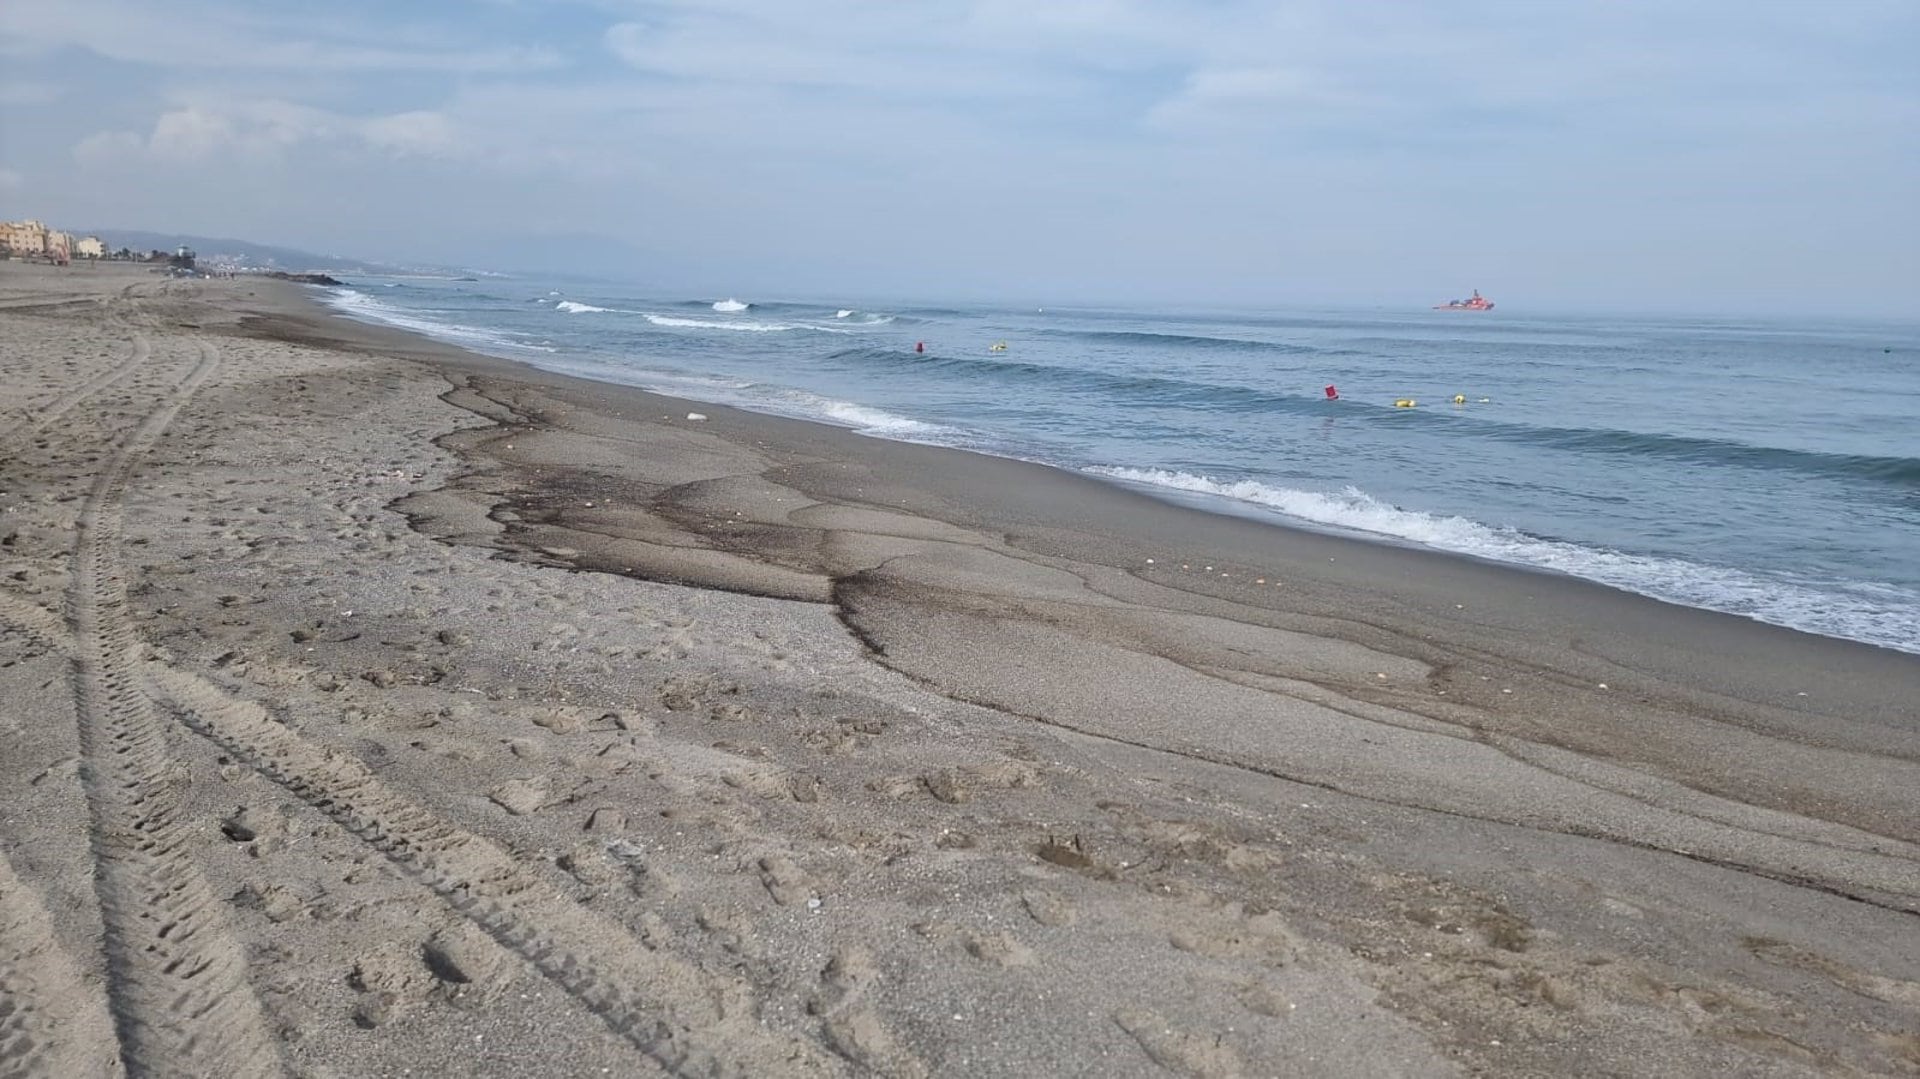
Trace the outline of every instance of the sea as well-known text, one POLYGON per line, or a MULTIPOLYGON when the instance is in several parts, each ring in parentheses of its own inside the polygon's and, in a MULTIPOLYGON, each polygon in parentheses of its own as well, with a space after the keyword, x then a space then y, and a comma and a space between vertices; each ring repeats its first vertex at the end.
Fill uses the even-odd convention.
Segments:
POLYGON ((1205 509, 1563 574, 1662 600, 1920 654, 1920 323, 1803 318, 1739 318, 1379 309, 1033 306, 659 295, 626 287, 495 277, 467 280, 367 277, 326 292, 337 310, 558 372, 853 429, 876 438, 939 445, 1045 463, 1205 509))

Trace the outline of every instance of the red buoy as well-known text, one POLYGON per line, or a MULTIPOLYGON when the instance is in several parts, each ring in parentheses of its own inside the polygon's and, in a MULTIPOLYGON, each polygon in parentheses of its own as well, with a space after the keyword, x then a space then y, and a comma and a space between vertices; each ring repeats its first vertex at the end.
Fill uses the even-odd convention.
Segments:
POLYGON ((1327 400, 1337 400, 1339 396, 1336 387, 1330 384, 1325 387, 1325 395, 1327 400))
POLYGON ((925 349, 924 342, 916 342, 915 351, 917 353, 924 353, 925 349))

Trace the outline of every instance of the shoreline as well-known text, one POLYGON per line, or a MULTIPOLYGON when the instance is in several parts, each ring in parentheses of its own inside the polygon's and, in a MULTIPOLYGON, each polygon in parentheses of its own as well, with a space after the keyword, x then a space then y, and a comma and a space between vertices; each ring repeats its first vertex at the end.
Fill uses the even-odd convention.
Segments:
POLYGON ((114 1042, 105 1017, 149 1007, 93 974, 138 930, 115 922, 114 789, 93 786, 95 705, 67 652, 86 643, 103 578, 77 570, 76 541, 126 565, 128 625, 180 785, 155 793, 205 838, 189 849, 219 915, 193 937, 243 947, 263 1042, 303 1069, 650 1070, 664 1059, 650 1035, 749 1073, 1407 1074, 1628 1072, 1782 1074, 1919 1070, 1920 726, 1911 713, 1917 658, 1479 561, 1205 512, 1059 469, 700 404, 549 373, 331 313, 284 283, 85 281, 0 270, 0 334, 16 344, 1 397, 0 691, 38 722, 0 715, 0 975, 13 954, 65 957, 77 975, 21 998, 63 1053, 114 1042), (99 549, 103 514, 124 517, 125 545, 99 549), (95 476, 132 468, 124 496, 95 476))
MULTIPOLYGON (((1920 656, 1920 640, 1898 639, 1890 643, 1863 629, 1860 637, 1798 625, 1769 615, 1727 610, 1711 603, 1662 595, 1657 591, 1544 565, 1489 556, 1470 550, 1436 546, 1390 533, 1370 533, 1363 529, 1290 518, 1284 512, 1224 495, 1214 495, 1102 474, 1105 469, 1081 469, 1066 464, 881 434, 870 436, 887 441, 944 448, 986 456, 1000 456, 1054 468, 1182 507, 1223 516, 1237 517, 1285 530, 1410 550, 1431 552, 1511 570, 1577 580, 1678 607, 1709 611, 1802 633, 1920 656)), ((441 337, 425 326, 386 321, 379 316, 338 306, 327 299, 317 299, 313 305, 326 317, 343 317, 358 324, 416 334, 457 349, 488 347, 441 337)), ((486 353, 528 369, 613 386, 643 389, 634 383, 619 380, 617 371, 600 376, 570 364, 556 370, 535 355, 516 355, 511 350, 486 353)), ((737 408, 750 413, 793 418, 858 432, 858 426, 816 416, 802 416, 692 397, 684 399, 694 406, 737 408)), ((1604 547, 1575 546, 1589 554, 1605 551, 1604 547)), ((1767 582, 1755 577, 1749 583, 1756 588, 1767 582)), ((678 400, 671 390, 654 392, 678 400)), ((1424 515, 1438 516, 1440 511, 1420 511, 1424 515)), ((1495 525, 1474 526, 1498 531, 1495 525)), ((1731 570, 1744 576, 1747 571, 1731 570)))
MULTIPOLYGON (((1910 704, 1920 682, 1920 656, 1667 602, 1578 579, 1428 549, 1400 547, 1193 508, 1054 466, 942 447, 869 438, 847 428, 674 398, 633 387, 560 374, 344 316, 301 294, 313 340, 357 347, 363 330, 371 347, 395 352, 389 333, 480 378, 481 414, 544 430, 555 444, 503 454, 494 442, 446 445, 463 456, 523 470, 520 497, 491 485, 484 498, 508 497, 530 538, 510 542, 525 554, 579 568, 751 595, 829 603, 880 662, 949 696, 1031 715, 1027 694, 1010 679, 977 680, 937 656, 902 663, 890 654, 886 635, 849 616, 838 561, 785 550, 769 559, 762 538, 738 535, 736 523, 702 502, 674 506, 666 522, 644 511, 636 525, 554 505, 546 486, 580 466, 604 484, 638 484, 622 503, 656 498, 660 483, 610 467, 610 421, 646 411, 649 425, 719 436, 714 448, 750 443, 776 465, 737 495, 774 539, 784 513, 765 503, 777 484, 830 504, 936 520, 940 527, 1003 537, 1020 555, 1115 575, 1171 612, 1337 641, 1361 654, 1391 656, 1445 672, 1444 685, 1428 675, 1420 698, 1372 684, 1350 663, 1273 672, 1391 708, 1487 709, 1503 719, 1478 726, 1647 769, 1664 779, 1777 810, 1798 811, 1805 775, 1770 790, 1754 785, 1754 772, 1785 743, 1810 750, 1805 774, 1824 776, 1850 825, 1901 839, 1920 837, 1920 805, 1902 797, 1904 779, 1877 785, 1846 777, 1851 754, 1872 754, 1914 766, 1902 772, 1920 790, 1920 723, 1910 704), (625 550, 607 532, 657 533, 664 523, 669 539, 625 550), (1730 728, 1748 735, 1737 758, 1712 760, 1732 748, 1721 735, 1730 728), (1516 715, 1545 707, 1556 713, 1552 732, 1516 715), (690 404, 710 418, 697 424, 681 420, 690 404), (1657 709, 1666 723, 1623 715, 1657 709), (689 559, 688 545, 726 552, 689 559), (564 418, 583 415, 595 422, 578 428, 564 418)), ((1206 671, 1234 665, 1203 648, 1190 656, 1166 629, 1129 635, 1121 646, 1206 671)), ((941 565, 911 585, 939 587, 944 575, 974 570, 941 565)), ((1096 585, 1086 590, 1098 604, 1125 590, 1096 585)), ((1007 612, 1025 612, 1014 583, 1007 612)), ((1073 595, 1062 608, 1077 611, 1089 595, 1073 595)))
MULTIPOLYGON (((480 352, 406 328, 360 319, 306 295, 307 314, 317 322, 307 330, 319 340, 358 347, 376 347, 390 336, 411 342, 412 349, 444 350, 451 360, 501 365, 527 379, 544 381, 585 391, 598 386, 611 395, 624 393, 778 424, 803 424, 888 447, 904 447, 914 454, 949 455, 1008 463, 1010 476, 1039 468, 1071 482, 1088 484, 1179 514, 1190 513, 1209 519, 1240 522, 1280 533, 1279 545, 1319 546, 1331 551, 1384 550, 1423 559, 1422 567, 1472 566, 1507 580, 1508 593, 1528 579, 1555 582, 1548 587, 1566 589, 1562 605, 1586 605, 1599 596, 1619 597, 1625 603, 1603 604, 1611 615, 1640 604, 1652 604, 1658 609, 1632 619, 1642 627, 1660 621, 1667 610, 1696 622, 1679 635, 1687 640, 1699 633, 1742 633, 1731 626, 1753 627, 1756 642, 1783 633, 1779 646, 1755 645, 1770 654, 1797 647, 1820 647, 1819 641, 1841 649, 1911 658, 1917 654, 1861 641, 1803 630, 1736 614, 1669 600, 1553 570, 1425 546, 1414 542, 1299 524, 1256 510, 1213 509, 1199 502, 1159 493, 1137 485, 1052 464, 965 449, 863 435, 855 429, 826 421, 784 416, 652 391, 633 385, 552 371, 527 361, 480 352)), ((1039 503, 1021 502, 1017 509, 1024 519, 1038 520, 1048 512, 1042 499, 1039 503)), ((1017 488, 982 494, 983 485, 975 484, 968 493, 983 500, 1021 495, 1017 488)), ((1459 587, 1470 588, 1486 579, 1476 573, 1448 574, 1441 568, 1431 576, 1464 578, 1459 587)), ((1257 531, 1252 539, 1239 538, 1232 542, 1246 549, 1260 546, 1257 531)), ((1426 613, 1437 620, 1449 617, 1439 606, 1429 605, 1426 613)), ((1644 661, 1666 650, 1664 645, 1634 658, 1644 661)), ((1345 575, 1347 584, 1366 586, 1367 580, 1345 575)), ((1161 532, 1175 532, 1178 527, 1161 525, 1161 532)))

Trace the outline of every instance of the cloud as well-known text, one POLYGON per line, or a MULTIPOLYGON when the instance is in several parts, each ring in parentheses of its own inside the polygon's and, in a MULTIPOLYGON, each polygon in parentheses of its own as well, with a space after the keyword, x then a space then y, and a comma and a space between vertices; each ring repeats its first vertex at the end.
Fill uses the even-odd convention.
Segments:
POLYGON ((728 5, 662 4, 652 8, 650 20, 620 22, 607 27, 601 38, 605 49, 629 69, 694 85, 760 87, 789 93, 834 92, 870 105, 887 101, 963 106, 981 102, 1024 103, 1083 96, 1092 89, 1087 66, 1049 47, 1036 56, 1031 42, 972 20, 964 8, 946 9, 829 0, 817 5, 738 3, 728 5))
POLYGON ((453 124, 441 113, 423 110, 365 117, 350 116, 285 101, 268 99, 220 105, 196 104, 168 110, 157 117, 149 136, 123 131, 101 132, 83 139, 74 149, 75 160, 92 165, 109 164, 135 156, 173 164, 194 163, 216 158, 263 160, 277 158, 295 147, 312 144, 337 149, 370 149, 389 156, 455 156, 462 148, 453 124))
POLYGON ((1729 234, 1868 264, 1844 248, 1912 250, 1912 198, 1920 92, 1903 46, 1920 26, 1912 3, 1870 0, 1829 7, 1619 0, 1602 6, 1487 0, 1459 10, 1408 0, 954 0, 936 5, 830 0, 447 0, 418 4, 96 0, 1 0, 7 164, 26 172, 18 201, 95 219, 143 197, 150 211, 308 227, 300 207, 331 196, 383 244, 484 242, 502 212, 534 230, 583 231, 740 265, 890 266, 899 233, 950 256, 953 272, 1005 282, 1012 263, 1036 278, 1081 267, 1150 282, 1295 265, 1316 252, 1375 286, 1379 253, 1442 249, 1511 260, 1549 244, 1596 250, 1623 235, 1649 249, 1721 251, 1729 234), (1856 207, 1893 225, 1843 234, 1827 222, 1856 207), (205 184, 207 164, 257 166, 248 183, 205 184), (1489 209, 1469 222, 1427 208, 1464 198, 1489 209), (346 193, 377 182, 382 200, 352 201, 346 193))
POLYGON ((390 23, 356 23, 330 9, 324 16, 296 11, 267 14, 253 4, 239 9, 226 5, 133 3, 126 0, 8 0, 6 52, 22 56, 78 48, 107 58, 175 69, 279 70, 297 73, 367 71, 472 74, 550 70, 566 63, 559 51, 541 45, 459 44, 457 32, 405 33, 402 26, 390 23))
POLYGON ((229 117, 195 108, 187 108, 166 113, 158 118, 148 144, 152 153, 161 159, 190 160, 204 157, 234 145, 240 136, 229 117))
POLYGON ((364 120, 358 126, 358 134, 371 146, 402 156, 449 156, 457 151, 459 144, 451 122, 441 113, 422 109, 364 120))
POLYGON ((1357 100, 1336 92, 1326 78, 1298 69, 1268 66, 1198 70, 1189 75, 1180 91, 1150 108, 1143 119, 1149 127, 1178 130, 1215 125, 1245 126, 1249 124, 1267 126, 1312 117, 1323 109, 1349 107, 1357 100))
POLYGON ((147 140, 139 134, 127 131, 104 131, 85 137, 74 147, 73 155, 80 164, 87 167, 104 168, 116 166, 143 155, 147 147, 147 140))
POLYGON ((608 49, 624 63, 636 68, 646 68, 653 60, 653 52, 647 39, 652 29, 645 24, 637 22, 622 22, 608 27, 603 35, 603 40, 608 49))

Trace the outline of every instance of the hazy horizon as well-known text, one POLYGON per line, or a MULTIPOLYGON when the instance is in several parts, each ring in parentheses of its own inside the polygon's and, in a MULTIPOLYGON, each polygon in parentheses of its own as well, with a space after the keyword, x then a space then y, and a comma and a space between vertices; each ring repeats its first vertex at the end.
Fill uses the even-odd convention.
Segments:
POLYGON ((1912 315, 1920 279, 1920 75, 1907 54, 1920 35, 1920 7, 1898 3, 1563 7, 1217 3, 1160 5, 1091 0, 1047 6, 980 0, 931 9, 838 2, 797 9, 763 0, 532 3, 510 0, 328 6, 172 4, 165 13, 127 0, 18 0, 0 12, 0 216, 242 239, 394 263, 431 263, 537 274, 558 269, 692 294, 905 296, 1015 302, 1421 307, 1480 289, 1506 310, 1912 315))

